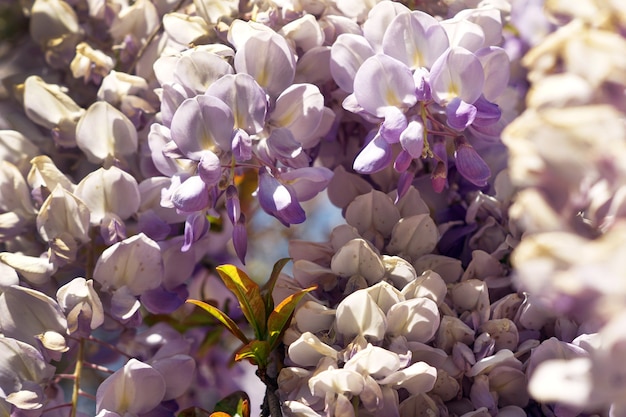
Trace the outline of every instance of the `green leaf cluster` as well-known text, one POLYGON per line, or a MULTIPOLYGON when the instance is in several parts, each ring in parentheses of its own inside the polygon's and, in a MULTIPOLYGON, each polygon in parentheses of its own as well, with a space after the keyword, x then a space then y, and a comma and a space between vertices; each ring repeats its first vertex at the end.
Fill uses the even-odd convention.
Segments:
POLYGON ((254 332, 254 339, 248 338, 240 327, 226 314, 217 308, 203 301, 191 299, 186 301, 199 306, 220 322, 228 330, 244 344, 236 353, 235 361, 246 359, 258 366, 260 374, 264 374, 270 360, 270 355, 278 346, 284 332, 289 325, 296 306, 306 293, 315 290, 317 286, 307 288, 289 296, 278 305, 274 306, 272 295, 273 290, 282 269, 290 259, 284 257, 275 264, 269 279, 265 285, 261 287, 255 282, 242 270, 233 265, 223 265, 216 268, 217 272, 228 289, 236 296, 244 316, 254 332))

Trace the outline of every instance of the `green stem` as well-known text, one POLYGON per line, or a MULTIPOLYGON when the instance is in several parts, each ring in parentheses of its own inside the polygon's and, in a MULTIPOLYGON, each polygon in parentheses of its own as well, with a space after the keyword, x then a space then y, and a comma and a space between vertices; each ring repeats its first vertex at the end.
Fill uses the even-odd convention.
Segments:
POLYGON ((74 381, 72 397, 72 406, 71 410, 70 417, 76 417, 77 413, 78 405, 78 400, 80 392, 80 381, 82 373, 82 369, 84 352, 84 340, 85 339, 81 338, 78 347, 78 351, 76 363, 74 373, 74 381))

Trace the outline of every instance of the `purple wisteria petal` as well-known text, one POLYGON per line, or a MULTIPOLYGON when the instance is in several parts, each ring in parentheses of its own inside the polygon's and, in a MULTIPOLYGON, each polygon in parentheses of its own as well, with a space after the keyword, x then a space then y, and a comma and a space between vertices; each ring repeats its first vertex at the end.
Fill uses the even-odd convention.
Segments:
POLYGON ((391 106, 402 108, 408 108, 414 105, 417 101, 415 93, 415 85, 411 71, 406 65, 395 59, 385 55, 377 54, 367 59, 359 69, 355 77, 354 86, 354 93, 359 105, 363 107, 366 111, 378 117, 384 117, 386 107, 391 106))
POLYGON ((193 96, 204 93, 211 84, 226 74, 232 74, 234 70, 227 61, 218 55, 204 50, 194 50, 180 57, 176 64, 173 72, 174 80, 183 86, 187 92, 189 96, 193 96))
POLYGON ((390 2, 382 1, 377 4, 371 9, 367 19, 363 24, 363 35, 377 52, 382 52, 382 42, 385 32, 389 27, 390 24, 397 15, 404 12, 411 11, 404 4, 396 2, 390 2))
POLYGON ((415 91, 418 101, 427 101, 432 99, 432 95, 431 90, 429 83, 430 74, 428 70, 424 68, 418 68, 413 72, 413 76, 415 84, 415 91))
POLYGON ((456 96, 450 101, 446 107, 447 124, 454 129, 462 131, 473 123, 477 113, 476 107, 471 104, 465 102, 456 96))
POLYGON ((198 165, 198 175, 207 186, 211 186, 215 185, 219 181, 221 177, 222 171, 220 160, 211 150, 202 152, 198 165))
POLYGON ((98 388, 96 395, 96 412, 104 410, 113 411, 121 415, 135 415, 145 413, 156 407, 162 400, 166 391, 166 385, 162 375, 149 365, 134 359, 130 359, 125 366, 106 379, 98 388))
POLYGON ((394 204, 397 204, 400 199, 407 193, 410 188, 415 177, 415 175, 413 172, 405 171, 400 176, 398 182, 398 186, 396 199, 394 200, 394 204))
POLYGON ((457 169, 462 176, 472 183, 480 187, 487 185, 487 181, 491 176, 491 172, 489 167, 467 140, 462 137, 455 139, 456 150, 455 153, 455 162, 457 169))
POLYGON ((362 36, 354 34, 341 34, 333 44, 331 50, 330 71, 337 85, 343 90, 349 93, 353 93, 354 80, 356 73, 365 60, 375 54, 374 50, 366 39, 362 36))
POLYGON ((148 146, 150 150, 152 161, 158 171, 167 176, 171 176, 178 171, 178 167, 175 161, 165 156, 162 151, 166 144, 171 141, 171 136, 170 129, 163 125, 154 122, 150 127, 150 130, 148 136, 148 146))
POLYGON ((161 120, 166 126, 170 126, 172 121, 173 115, 175 114, 176 110, 182 103, 185 99, 190 98, 190 94, 186 91, 182 85, 178 84, 168 84, 170 83, 162 85, 161 114, 161 120))
POLYGON ((259 31, 251 36, 243 45, 237 49, 234 62, 237 73, 246 73, 252 76, 261 87, 265 89, 270 96, 276 97, 292 83, 295 75, 295 59, 285 39, 281 36, 273 32, 267 31, 259 31))
POLYGON ((399 60, 413 70, 421 67, 430 68, 438 57, 449 47, 448 38, 444 29, 435 18, 421 11, 407 12, 399 14, 394 18, 385 32, 382 43, 384 53, 399 60))
POLYGON ((433 98, 440 104, 445 105, 454 98, 457 97, 468 103, 472 103, 477 100, 482 92, 484 81, 484 73, 483 68, 478 58, 472 52, 460 47, 449 48, 449 50, 438 58, 431 69, 429 81, 433 98))
POLYGON ((324 108, 324 98, 318 87, 311 84, 293 84, 283 91, 277 99, 269 120, 270 125, 287 128, 291 131, 294 137, 299 143, 304 144, 314 135, 322 119, 324 108))
POLYGON ((407 128, 407 121, 406 117, 402 111, 396 107, 391 106, 385 109, 384 119, 379 132, 382 137, 389 143, 395 143, 399 142, 401 133, 407 128))
POLYGON ((479 49, 475 54, 480 61, 483 67, 485 82, 483 93, 486 99, 492 101, 502 94, 508 84, 511 72, 510 69, 510 60, 505 50, 499 47, 493 46, 479 49))
POLYGON ((191 176, 181 183, 176 189, 171 197, 171 201, 176 208, 182 212, 190 213, 206 209, 210 205, 210 201, 207 184, 198 176, 191 176))
POLYGON ((424 145, 424 127, 421 121, 413 120, 408 125, 406 129, 401 134, 399 139, 402 147, 412 158, 421 158, 424 145))
POLYGON ((250 75, 243 73, 233 75, 229 74, 224 76, 215 82, 207 89, 206 94, 217 97, 225 103, 232 111, 234 118, 234 127, 245 130, 248 134, 255 134, 262 130, 265 124, 265 119, 267 108, 267 101, 265 92, 250 75))
POLYGON ((295 193, 290 186, 282 184, 266 170, 261 170, 259 174, 259 178, 258 197, 260 206, 269 214, 273 216, 286 226, 302 223, 306 219, 306 215, 295 196, 295 193))
POLYGON ((209 227, 209 223, 207 219, 203 214, 199 213, 195 213, 188 216, 185 222, 184 239, 184 243, 180 250, 183 252, 187 252, 191 247, 193 243, 194 243, 204 236, 208 231, 209 227))
POLYGON ((447 175, 448 169, 448 157, 445 142, 440 139, 433 140, 432 149, 436 163, 431 176, 431 180, 434 190, 438 193, 442 192, 444 188, 448 185, 447 175))
POLYGON ((224 102, 217 98, 212 96, 201 95, 184 101, 177 110, 172 119, 171 132, 172 138, 182 153, 192 160, 199 160, 203 151, 210 150, 219 155, 223 152, 231 150, 231 140, 233 132, 234 118, 231 110, 224 102))
POLYGON ((252 141, 249 135, 245 130, 241 129, 236 129, 233 135, 232 144, 232 150, 236 160, 240 162, 249 161, 252 157, 252 141))
POLYGON ((225 192, 226 200, 226 212, 232 224, 236 223, 239 219, 242 213, 241 212, 240 202, 237 188, 233 185, 229 185, 225 192))
POLYGON ((398 154, 394 162, 394 168, 397 172, 404 173, 408 169, 412 162, 413 158, 407 151, 403 149, 398 154))
POLYGON ((390 164, 393 158, 393 154, 391 146, 380 134, 376 133, 374 137, 361 151, 357 156, 353 164, 353 169, 357 172, 363 174, 369 174, 380 171, 390 164))
POLYGON ((141 303, 148 311, 154 314, 169 314, 171 313, 184 304, 190 293, 186 290, 186 286, 180 286, 172 291, 165 289, 162 285, 156 288, 145 292, 140 296, 141 303), (175 290, 180 289, 180 292, 175 290))
POLYGON ((296 195, 297 201, 307 201, 314 197, 321 191, 326 188, 333 176, 333 172, 325 167, 302 167, 304 168, 294 169, 280 174, 280 179, 290 184, 296 195))
POLYGON ((266 142, 270 155, 287 166, 294 168, 300 168, 309 166, 309 157, 304 152, 300 143, 295 140, 290 130, 285 128, 279 128, 273 130, 266 142))
POLYGON ((238 258, 240 259, 243 264, 245 264, 245 259, 247 251, 247 231, 246 226, 245 215, 241 214, 238 221, 234 225, 232 237, 233 245, 238 258))
POLYGON ((483 127, 490 126, 499 121, 501 116, 501 112, 500 107, 496 104, 489 101, 482 95, 473 105, 477 111, 476 116, 473 123, 473 126, 483 127))
POLYGON ((451 47, 461 47, 473 52, 486 45, 485 44, 485 34, 480 26, 466 19, 455 17, 454 18, 445 20, 441 24, 447 34, 451 47))

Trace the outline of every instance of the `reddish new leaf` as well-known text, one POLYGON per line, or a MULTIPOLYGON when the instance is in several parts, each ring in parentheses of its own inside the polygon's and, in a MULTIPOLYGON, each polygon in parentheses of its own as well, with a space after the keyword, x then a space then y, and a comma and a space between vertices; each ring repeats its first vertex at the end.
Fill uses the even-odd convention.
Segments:
POLYGON ((233 265, 223 265, 216 268, 218 273, 228 289, 236 295, 243 313, 247 320, 253 328, 257 339, 264 339, 266 328, 265 320, 266 316, 264 300, 261 296, 259 285, 249 278, 245 272, 233 265))
POLYGON ((268 338, 269 345, 271 350, 275 349, 284 330, 288 327, 295 308, 299 302, 304 296, 307 293, 317 289, 317 285, 310 287, 302 290, 285 298, 272 312, 269 317, 267 325, 269 337, 268 338))
POLYGON ((266 341, 258 340, 254 340, 249 343, 241 348, 235 355, 235 360, 239 361, 243 359, 249 359, 253 364, 258 365, 260 369, 266 368, 269 361, 269 356, 271 351, 269 343, 266 341))
POLYGON ((214 317, 228 329, 231 333, 245 344, 249 343, 248 339, 233 320, 221 311, 215 307, 207 303, 197 300, 189 299, 185 302, 197 305, 206 311, 214 317))

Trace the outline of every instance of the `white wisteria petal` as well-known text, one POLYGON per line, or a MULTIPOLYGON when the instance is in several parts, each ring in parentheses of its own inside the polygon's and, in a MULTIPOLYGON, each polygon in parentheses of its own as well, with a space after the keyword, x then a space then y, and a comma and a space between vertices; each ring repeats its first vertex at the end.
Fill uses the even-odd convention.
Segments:
POLYGON ((7 288, 0 295, 0 326, 5 337, 11 337, 37 347, 37 339, 48 333, 48 338, 40 339, 44 343, 44 347, 49 348, 46 343, 50 341, 50 350, 61 352, 68 349, 63 335, 67 334, 67 321, 57 302, 43 293, 36 290, 15 285, 7 288))
POLYGON ((401 219, 394 225, 391 234, 391 239, 386 248, 390 254, 397 255, 411 261, 415 261, 421 256, 430 253, 436 246, 439 237, 436 225, 432 219, 428 214, 420 214, 401 219))
POLYGON ((414 280, 410 282, 402 288, 401 293, 407 299, 425 297, 431 299, 438 305, 442 303, 447 293, 447 287, 445 282, 439 274, 431 270, 425 271, 414 280))
MULTIPOLYGON (((10 395, 21 391, 25 389, 32 392, 39 392, 39 408, 43 404, 44 398, 42 386, 35 390, 33 385, 45 383, 47 379, 54 375, 54 367, 45 362, 44 358, 40 352, 34 347, 28 344, 10 337, 0 337, 0 397, 5 399, 10 395)), ((21 397, 19 395, 13 399, 16 400, 21 397)))
POLYGON ((364 277, 370 285, 380 281, 384 277, 385 271, 384 267, 379 255, 375 252, 367 241, 363 239, 354 239, 341 247, 333 257, 331 261, 331 270, 336 274, 343 277, 350 277, 354 275, 360 275, 364 277))
POLYGON ((429 392, 433 388, 437 378, 437 368, 431 366, 424 362, 416 362, 407 368, 396 371, 385 378, 378 381, 380 385, 389 385, 395 388, 405 388, 413 395, 429 392))
POLYGON ((314 135, 322 119, 324 108, 324 98, 317 86, 310 84, 293 84, 285 89, 278 97, 274 108, 269 119, 269 123, 274 126, 288 128, 292 133, 295 139, 301 144, 306 143, 309 138, 314 135))
POLYGON ((393 200, 385 194, 379 191, 374 190, 366 194, 358 196, 348 205, 345 216, 346 222, 356 228, 365 239, 369 239, 369 237, 378 233, 386 238, 390 236, 394 228, 400 219, 398 208, 393 204, 393 200))
POLYGON ((404 300, 404 298, 399 290, 392 285, 385 281, 381 281, 365 289, 385 314, 387 314, 388 310, 394 305, 404 300))
POLYGON ((387 320, 383 312, 365 289, 356 291, 344 298, 337 308, 336 313, 336 324, 337 331, 343 335, 346 339, 351 339, 357 336, 363 336, 371 338, 372 340, 379 341, 383 339, 387 325, 387 320))
POLYGON ((238 10, 239 4, 237 0, 194 0, 194 4, 196 7, 196 12, 208 23, 216 24, 221 19, 235 14, 238 10))
POLYGON ((6 252, 0 252, 0 261, 11 267, 29 282, 33 284, 40 285, 47 283, 50 277, 56 272, 57 268, 55 264, 51 263, 47 257, 36 257, 24 255, 16 253, 6 252))
POLYGON ((166 33, 175 41, 183 45, 190 45, 197 40, 208 36, 210 32, 210 29, 205 20, 199 16, 192 16, 182 13, 172 12, 163 16, 163 26, 166 33))
POLYGON ((91 329, 95 329, 104 323, 104 310, 100 299, 93 287, 93 280, 87 280, 81 277, 77 277, 57 290, 56 297, 61 308, 65 312, 68 322, 68 326, 71 333, 78 328, 78 321, 81 314, 90 320, 90 325, 91 329))
POLYGON ((391 307, 387 313, 387 334, 394 336, 402 336, 406 337, 408 341, 412 341, 425 343, 432 339, 436 333, 440 323, 440 317, 438 308, 436 303, 430 299, 426 298, 415 298, 397 303, 391 307))
POLYGON ((402 366, 398 355, 384 348, 368 344, 366 348, 359 351, 346 362, 343 369, 352 370, 361 374, 367 374, 376 379, 381 379, 398 370, 402 366))
POLYGON ((331 369, 320 372, 309 379, 309 386, 313 395, 321 397, 325 397, 327 392, 341 394, 349 393, 357 396, 363 390, 364 386, 363 376, 355 371, 344 369, 331 369))
POLYGON ((31 165, 31 168, 26 178, 30 187, 34 189, 41 187, 45 187, 50 191, 54 190, 58 184, 59 185, 68 191, 74 192, 76 186, 64 173, 59 170, 52 159, 46 155, 40 155, 35 157, 30 161, 31 165))
POLYGON ((7 161, 0 161, 0 212, 15 212, 19 215, 29 217, 34 216, 35 210, 32 204, 30 192, 22 174, 15 165, 7 161))
POLYGON ((127 116, 107 102, 99 100, 90 106, 78 122, 76 129, 76 144, 85 154, 90 162, 111 164, 116 159, 131 155, 137 152, 138 144, 137 130, 127 116))
POLYGON ((288 23, 282 27, 278 33, 293 43, 296 48, 299 48, 305 52, 317 46, 321 46, 324 41, 324 33, 316 17, 311 14, 305 14, 305 15, 288 23))
POLYGON ((77 15, 72 7, 65 0, 35 0, 30 11, 30 16, 32 23, 29 27, 31 36, 35 41, 42 46, 48 46, 48 42, 57 41, 69 37, 80 32, 80 28, 77 15))
POLYGON ((141 199, 137 182, 133 176, 122 170, 114 166, 107 169, 101 168, 88 174, 76 187, 75 193, 88 207, 91 215, 90 220, 93 225, 97 225, 109 214, 114 214, 123 220, 127 219, 138 211, 141 199))
POLYGON ((300 304, 294 314, 294 320, 299 331, 304 332, 310 332, 314 333, 330 329, 335 319, 335 310, 326 307, 315 301, 309 300, 300 304))
POLYGON ((329 357, 336 360, 338 352, 330 346, 324 343, 315 335, 309 332, 304 332, 300 337, 289 345, 288 352, 289 358, 295 363, 301 366, 316 366, 322 357, 329 357))
MULTIPOLYGON (((74 131, 77 123, 85 111, 72 100, 68 95, 63 92, 59 86, 45 83, 39 76, 29 76, 24 83, 24 107, 26 115, 35 123, 48 129, 56 129, 71 136, 67 145, 75 145, 74 136, 74 131)), ((45 1, 40 1, 40 3, 45 3, 45 1)))
POLYGON ((39 148, 25 136, 21 133, 15 130, 0 130, 0 160, 9 162, 15 165, 22 173, 26 173, 29 167, 30 160, 40 153, 39 148))
POLYGON ((415 269, 409 262, 402 258, 394 256, 382 255, 382 261, 385 268, 385 277, 397 288, 401 288, 414 281, 417 276, 415 269))
POLYGON ((591 399, 593 391, 593 381, 591 377, 591 373, 593 364, 590 358, 577 358, 569 360, 554 359, 543 362, 537 367, 530 380, 528 386, 528 390, 531 396, 537 400, 549 402, 556 401, 576 406, 583 407, 587 405, 591 399))
POLYGON ((4 263, 0 261, 0 293, 6 288, 12 285, 19 285, 19 278, 15 269, 4 263))
POLYGON ((154 408, 162 401, 166 391, 166 385, 162 375, 149 365, 132 358, 123 367, 107 378, 98 388, 96 395, 96 411, 107 410, 116 412, 121 415, 134 415, 146 413, 154 408))
POLYGON ((157 243, 142 233, 140 233, 115 244, 105 250, 97 261, 94 271, 94 280, 100 283, 105 291, 112 289, 117 289, 126 286, 133 295, 139 295, 148 290, 156 288, 161 284, 164 268, 160 248, 157 243))
POLYGON ((76 240, 80 242, 85 243, 89 241, 89 225, 90 213, 88 208, 81 200, 58 184, 40 207, 36 222, 39 233, 45 241, 50 241, 63 235, 68 234, 76 240))

